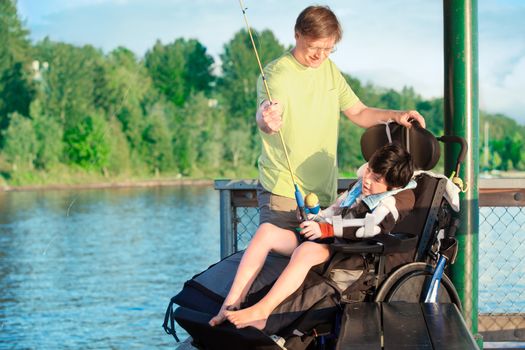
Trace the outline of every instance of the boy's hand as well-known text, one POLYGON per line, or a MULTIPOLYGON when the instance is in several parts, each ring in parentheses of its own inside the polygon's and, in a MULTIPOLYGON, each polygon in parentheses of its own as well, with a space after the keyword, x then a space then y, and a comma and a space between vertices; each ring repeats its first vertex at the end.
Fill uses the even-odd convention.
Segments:
POLYGON ((300 224, 301 230, 300 234, 304 236, 306 239, 310 240, 314 240, 319 238, 322 236, 322 232, 319 223, 318 223, 314 221, 305 221, 300 224))
POLYGON ((313 221, 306 221, 300 224, 301 229, 302 229, 300 233, 307 239, 313 241, 313 240, 330 238, 334 237, 334 232, 333 227, 331 224, 323 222, 324 223, 320 223, 313 221))

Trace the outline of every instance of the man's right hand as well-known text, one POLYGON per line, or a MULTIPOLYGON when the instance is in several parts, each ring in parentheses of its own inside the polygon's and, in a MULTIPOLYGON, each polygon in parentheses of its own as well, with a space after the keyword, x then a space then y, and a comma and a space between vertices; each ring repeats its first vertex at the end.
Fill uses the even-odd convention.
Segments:
POLYGON ((273 100, 271 104, 267 99, 260 106, 257 112, 256 120, 258 125, 259 129, 265 133, 270 134, 274 134, 279 131, 282 125, 282 119, 283 109, 282 105, 278 100, 273 100))

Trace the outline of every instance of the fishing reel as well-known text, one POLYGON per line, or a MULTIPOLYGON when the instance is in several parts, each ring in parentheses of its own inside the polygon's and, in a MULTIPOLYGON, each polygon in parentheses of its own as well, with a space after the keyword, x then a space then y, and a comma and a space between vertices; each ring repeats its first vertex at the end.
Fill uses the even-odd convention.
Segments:
MULTIPOLYGON (((310 193, 303 198, 301 193, 296 186, 296 192, 295 194, 298 206, 299 213, 301 217, 301 222, 313 220, 308 218, 308 214, 317 215, 320 211, 320 205, 318 197, 315 193, 310 193)), ((312 241, 318 243, 328 244, 333 242, 333 236, 328 238, 319 238, 312 241)), ((308 239, 301 235, 300 236, 300 241, 307 241, 308 239)), ((295 229, 299 234, 303 230, 299 227, 295 229)))
POLYGON ((301 219, 301 221, 308 221, 308 214, 318 215, 320 208, 318 196, 313 193, 308 194, 304 199, 302 194, 296 183, 295 186, 295 195, 296 201, 301 219))
POLYGON ((305 196, 305 210, 306 214, 312 214, 316 215, 319 213, 320 209, 319 199, 315 193, 309 193, 309 194, 305 196))

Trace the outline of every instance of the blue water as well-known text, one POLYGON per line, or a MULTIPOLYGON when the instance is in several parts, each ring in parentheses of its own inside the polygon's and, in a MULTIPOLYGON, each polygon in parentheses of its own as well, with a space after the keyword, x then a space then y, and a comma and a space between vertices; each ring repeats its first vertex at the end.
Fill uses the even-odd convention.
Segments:
MULTIPOLYGON (((219 194, 210 187, 187 186, 166 188, 0 193, 0 349, 167 349, 175 347, 173 338, 165 334, 161 327, 165 310, 170 298, 179 291, 185 281, 219 259, 219 194)), ((479 312, 525 312, 525 224, 525 208, 482 208, 480 217, 479 312)), ((241 247, 248 242, 250 236, 241 236, 241 247)), ((252 216, 247 226, 254 228, 252 216)))
POLYGON ((180 289, 184 281, 219 259, 219 221, 218 193, 209 187, 174 187, 170 188, 0 193, 0 349, 136 349, 173 348, 174 340, 161 329, 164 313, 170 298, 180 289))

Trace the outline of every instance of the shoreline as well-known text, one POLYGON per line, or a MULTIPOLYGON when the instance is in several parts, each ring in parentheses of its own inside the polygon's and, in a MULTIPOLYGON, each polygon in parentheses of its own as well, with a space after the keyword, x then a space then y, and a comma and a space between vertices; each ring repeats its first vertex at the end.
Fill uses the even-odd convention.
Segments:
POLYGON ((102 189, 133 188, 162 187, 185 186, 191 185, 196 186, 206 186, 214 184, 214 180, 198 179, 166 179, 162 180, 147 180, 129 181, 107 182, 94 183, 72 184, 57 184, 35 185, 10 186, 6 185, 0 187, 0 192, 11 192, 34 191, 61 190, 79 190, 102 189))
MULTIPOLYGON (((176 179, 130 180, 118 181, 96 182, 91 182, 72 184, 48 184, 28 185, 12 186, 5 184, 0 185, 0 192, 44 191, 51 190, 75 190, 137 188, 169 187, 180 186, 214 186, 215 181, 222 178, 212 179, 202 179, 178 178, 176 179)), ((486 186, 493 186, 499 180, 505 182, 504 187, 513 186, 508 184, 509 181, 518 181, 520 186, 522 186, 522 181, 525 181, 525 172, 520 172, 516 171, 505 173, 497 173, 495 177, 493 174, 481 173, 478 180, 486 186)))

